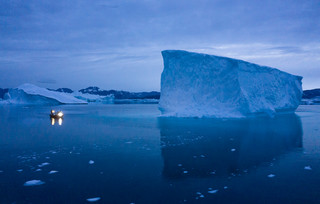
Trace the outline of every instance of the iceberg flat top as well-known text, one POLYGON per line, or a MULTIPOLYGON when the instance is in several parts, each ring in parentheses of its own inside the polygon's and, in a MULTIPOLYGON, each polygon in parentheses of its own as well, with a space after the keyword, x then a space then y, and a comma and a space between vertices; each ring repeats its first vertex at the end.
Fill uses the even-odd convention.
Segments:
POLYGON ((161 94, 159 107, 163 115, 183 117, 206 117, 233 118, 246 117, 256 115, 272 115, 278 112, 292 112, 297 108, 300 102, 302 93, 301 81, 302 77, 290 74, 271 67, 261 66, 241 60, 205 54, 196 53, 179 50, 166 50, 162 52, 164 63, 164 69, 161 78, 161 94))

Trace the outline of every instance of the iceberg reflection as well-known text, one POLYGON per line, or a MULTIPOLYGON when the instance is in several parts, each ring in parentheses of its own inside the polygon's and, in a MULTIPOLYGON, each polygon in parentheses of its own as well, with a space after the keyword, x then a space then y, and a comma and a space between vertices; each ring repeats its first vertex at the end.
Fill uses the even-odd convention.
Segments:
POLYGON ((161 136, 162 154, 164 162, 163 175, 170 178, 178 178, 183 176, 200 177, 209 176, 213 174, 220 176, 227 176, 246 171, 264 162, 270 162, 276 157, 291 150, 302 147, 302 128, 300 118, 294 114, 288 115, 279 115, 274 118, 261 118, 241 120, 227 120, 207 119, 185 118, 159 118, 158 121, 161 136))

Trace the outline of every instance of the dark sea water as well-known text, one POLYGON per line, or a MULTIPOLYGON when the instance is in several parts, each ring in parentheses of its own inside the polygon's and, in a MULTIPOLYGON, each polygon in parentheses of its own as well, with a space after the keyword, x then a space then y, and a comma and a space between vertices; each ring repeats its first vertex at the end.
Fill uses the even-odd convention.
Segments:
POLYGON ((94 203, 134 203, 138 204, 167 203, 255 203, 259 204, 268 203, 320 203, 320 106, 300 106, 295 114, 278 116, 272 119, 229 120, 161 118, 156 104, 124 105, 69 105, 52 107, 48 106, 0 106, 0 203, 88 203, 88 198, 101 198, 94 203), (63 121, 56 121, 53 126, 48 114, 52 108, 64 111, 65 116, 63 121), (28 186, 26 182, 36 180, 40 185, 28 186))

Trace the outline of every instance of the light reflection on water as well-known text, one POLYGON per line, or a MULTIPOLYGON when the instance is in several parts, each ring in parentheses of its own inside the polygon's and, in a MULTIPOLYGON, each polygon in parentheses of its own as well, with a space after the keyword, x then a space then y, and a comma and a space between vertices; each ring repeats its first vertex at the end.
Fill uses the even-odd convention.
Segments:
MULTIPOLYGON (((51 117, 50 120, 51 118, 51 125, 54 126, 56 122, 56 120, 55 118, 51 117)), ((58 125, 61 126, 63 121, 63 119, 62 118, 58 118, 57 121, 58 119, 58 125)))

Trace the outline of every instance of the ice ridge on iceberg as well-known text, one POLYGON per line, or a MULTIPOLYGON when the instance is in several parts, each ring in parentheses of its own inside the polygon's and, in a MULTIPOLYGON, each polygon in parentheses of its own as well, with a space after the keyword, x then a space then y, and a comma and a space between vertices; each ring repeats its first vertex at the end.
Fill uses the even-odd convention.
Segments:
POLYGON ((289 74, 274 68, 259 65, 240 60, 212 55, 195 53, 179 50, 164 50, 162 54, 164 62, 164 69, 161 76, 161 94, 159 104, 159 108, 164 116, 191 117, 241 118, 262 115, 272 116, 279 112, 294 112, 299 105, 302 94, 302 77, 289 74))
POLYGON ((47 90, 49 89, 39 87, 32 84, 25 84, 13 89, 9 89, 8 93, 6 93, 5 98, 9 103, 14 104, 48 104, 52 105, 53 104, 87 104, 87 102, 76 98, 70 94, 53 91, 47 90))

